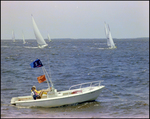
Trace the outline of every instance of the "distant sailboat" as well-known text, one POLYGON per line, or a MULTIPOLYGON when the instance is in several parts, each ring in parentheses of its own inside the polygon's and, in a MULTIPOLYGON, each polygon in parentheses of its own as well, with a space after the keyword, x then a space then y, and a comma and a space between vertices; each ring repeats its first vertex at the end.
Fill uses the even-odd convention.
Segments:
POLYGON ((52 41, 48 33, 48 39, 50 43, 52 41))
POLYGON ((109 33, 108 32, 110 31, 108 31, 106 23, 105 24, 105 32, 107 40, 107 45, 110 46, 112 46, 110 44, 109 37, 109 33))
POLYGON ((23 43, 24 45, 26 43, 23 32, 22 31, 23 43))
POLYGON ((108 48, 112 49, 117 48, 115 45, 113 40, 111 34, 110 30, 109 25, 108 26, 105 22, 105 30, 107 41, 107 45, 111 47, 108 48))
POLYGON ((43 48, 47 46, 48 46, 48 45, 43 38, 37 26, 33 17, 33 15, 30 16, 32 16, 32 20, 33 24, 34 32, 38 45, 39 48, 43 48))
POLYGON ((15 35, 13 30, 12 32, 12 39, 14 43, 15 41, 15 35))

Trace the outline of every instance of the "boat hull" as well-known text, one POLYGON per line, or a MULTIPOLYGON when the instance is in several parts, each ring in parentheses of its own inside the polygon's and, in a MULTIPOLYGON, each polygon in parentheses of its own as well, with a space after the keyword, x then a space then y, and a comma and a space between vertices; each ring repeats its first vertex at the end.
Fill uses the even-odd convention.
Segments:
POLYGON ((114 47, 109 47, 109 49, 116 49, 118 47, 116 46, 114 47))
POLYGON ((55 107, 59 106, 72 104, 76 103, 80 103, 82 102, 95 100, 97 98, 104 87, 105 86, 98 86, 96 87, 92 90, 86 91, 82 93, 73 94, 71 95, 59 96, 52 98, 39 99, 35 100, 23 101, 15 101, 15 104, 18 106, 23 106, 38 107, 55 107))
POLYGON ((41 45, 37 46, 40 48, 44 48, 48 46, 48 44, 44 44, 46 45, 44 45, 39 46, 41 45))

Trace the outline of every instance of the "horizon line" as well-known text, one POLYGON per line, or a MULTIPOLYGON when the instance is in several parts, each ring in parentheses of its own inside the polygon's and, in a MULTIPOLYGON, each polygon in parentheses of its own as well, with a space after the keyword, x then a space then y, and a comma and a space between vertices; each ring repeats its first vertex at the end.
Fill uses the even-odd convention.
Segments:
MULTIPOLYGON (((105 38, 50 38, 53 39, 75 39, 73 40, 82 39, 107 39, 105 38)), ((148 37, 136 37, 134 38, 112 38, 115 39, 132 39, 145 38, 150 38, 148 37)), ((24 39, 27 40, 36 40, 36 38, 26 38, 28 39, 24 39)), ((3 40, 13 40, 11 38, 9 39, 0 39, 3 40)), ((14 39, 17 40, 22 40, 22 38, 16 38, 18 39, 14 39)), ((49 40, 46 38, 44 38, 44 40, 49 40)))

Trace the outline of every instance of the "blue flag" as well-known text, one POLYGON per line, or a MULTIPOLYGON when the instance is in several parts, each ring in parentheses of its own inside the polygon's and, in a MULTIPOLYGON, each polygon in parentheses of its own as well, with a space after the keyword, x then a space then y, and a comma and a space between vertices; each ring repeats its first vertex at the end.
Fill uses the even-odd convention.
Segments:
POLYGON ((36 59, 35 61, 30 64, 31 68, 36 68, 44 66, 43 65, 41 61, 39 60, 41 59, 36 59))

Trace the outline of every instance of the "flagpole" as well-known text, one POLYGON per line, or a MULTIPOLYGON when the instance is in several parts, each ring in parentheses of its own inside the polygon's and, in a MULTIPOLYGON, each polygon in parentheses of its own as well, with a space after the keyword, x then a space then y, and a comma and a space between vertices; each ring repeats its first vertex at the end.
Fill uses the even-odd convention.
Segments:
MULTIPOLYGON (((50 86, 48 82, 47 77, 46 79, 47 83, 50 90, 50 86)), ((44 69, 46 68, 42 67, 42 69, 44 73, 44 74, 46 77, 44 69)))
POLYGON ((42 67, 45 71, 51 84, 53 89, 54 89, 53 83, 52 83, 51 79, 50 79, 48 74, 45 68, 46 67, 42 67))
POLYGON ((42 67, 42 69, 44 73, 45 77, 47 74, 48 79, 46 78, 47 83, 49 88, 50 88, 49 82, 47 81, 51 81, 50 82, 53 90, 54 88, 53 84, 51 80, 52 79, 50 79, 48 74, 45 68, 40 60, 41 59, 38 59, 34 61, 35 62, 30 63, 31 68, 42 67))
POLYGON ((49 78, 51 83, 52 83, 52 88, 54 88, 52 81, 51 80, 51 74, 50 65, 50 61, 49 64, 49 68, 50 78, 49 78))

